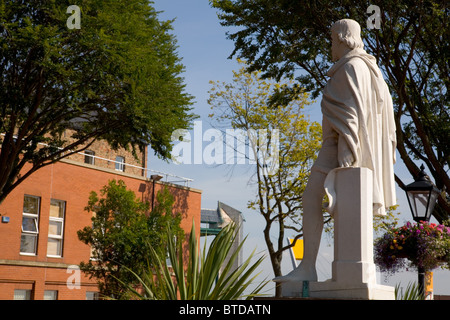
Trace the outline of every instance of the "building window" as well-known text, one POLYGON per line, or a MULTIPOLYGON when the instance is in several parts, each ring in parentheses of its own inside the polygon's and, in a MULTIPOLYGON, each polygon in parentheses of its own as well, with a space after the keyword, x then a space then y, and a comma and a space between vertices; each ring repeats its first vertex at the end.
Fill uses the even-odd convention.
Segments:
POLYGON ((50 207, 49 224, 48 240, 47 251, 47 256, 58 257, 62 257, 63 237, 64 225, 65 209, 66 205, 65 201, 51 199, 50 207))
POLYGON ((33 196, 25 195, 24 198, 22 228, 20 251, 21 254, 36 255, 37 248, 37 244, 39 229, 39 216, 40 198, 33 196))
POLYGON ((57 300, 58 295, 58 291, 56 290, 45 290, 43 300, 57 300))
POLYGON ((31 300, 31 290, 19 289, 15 289, 14 292, 14 300, 31 300))
POLYGON ((95 152, 90 150, 85 150, 84 152, 85 156, 84 159, 84 163, 90 164, 93 165, 95 164, 95 160, 94 155, 95 157, 95 152))
POLYGON ((116 156, 115 170, 120 171, 124 172, 125 170, 125 158, 121 156, 116 156))
POLYGON ((99 293, 97 292, 93 292, 87 291, 86 294, 86 300, 99 300, 99 293))

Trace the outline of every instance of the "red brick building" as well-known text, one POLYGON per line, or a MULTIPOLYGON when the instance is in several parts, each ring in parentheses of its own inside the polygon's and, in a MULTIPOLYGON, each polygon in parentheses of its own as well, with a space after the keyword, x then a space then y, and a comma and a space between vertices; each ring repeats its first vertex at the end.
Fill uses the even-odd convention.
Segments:
MULTIPOLYGON (((154 179, 146 178, 149 174, 146 165, 146 149, 136 159, 126 150, 114 152, 109 149, 107 144, 99 142, 84 154, 79 154, 43 168, 34 173, 14 190, 0 206, 0 300, 25 299, 41 300, 46 299, 70 300, 91 299, 96 297, 98 289, 95 281, 87 278, 75 267, 82 261, 87 261, 90 257, 90 248, 77 239, 77 231, 91 223, 91 214, 85 211, 90 191, 98 192, 112 179, 123 180, 128 188, 132 190, 144 200, 151 200, 163 186, 168 186, 175 199, 174 211, 179 212, 183 215, 182 227, 189 234, 194 219, 199 232, 201 208, 201 191, 182 185, 171 183, 167 178, 157 181, 162 176, 153 176, 154 179)), ((181 178, 186 184, 189 180, 181 178)))

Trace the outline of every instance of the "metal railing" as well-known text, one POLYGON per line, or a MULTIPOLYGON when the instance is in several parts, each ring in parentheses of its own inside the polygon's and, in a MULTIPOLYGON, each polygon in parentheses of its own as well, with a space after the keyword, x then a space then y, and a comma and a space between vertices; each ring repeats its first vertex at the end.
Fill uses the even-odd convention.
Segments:
MULTIPOLYGON (((193 179, 188 178, 164 172, 130 164, 127 163, 105 158, 90 154, 81 151, 75 153, 78 154, 91 157, 95 159, 98 159, 116 164, 117 163, 122 165, 126 167, 130 167, 138 169, 144 171, 144 177, 149 178, 156 180, 162 180, 166 182, 175 184, 180 182, 184 183, 184 186, 189 187, 189 183, 193 181, 193 179), (153 175, 149 174, 151 173, 156 173, 153 175), (172 180, 176 178, 178 180, 172 180)), ((50 145, 43 143, 37 143, 44 146, 49 147, 50 145)), ((115 169, 119 172, 124 172, 123 170, 119 170, 115 169)), ((6 134, 2 133, 0 135, 3 136, 6 134)), ((58 147, 59 150, 64 149, 59 147, 58 147)), ((15 136, 12 138, 17 139, 17 137, 15 136)), ((91 164, 94 166, 96 164, 91 164)))
MULTIPOLYGON (((176 183, 183 182, 185 186, 189 187, 189 183, 193 181, 193 179, 188 178, 177 175, 159 171, 135 165, 129 164, 125 162, 121 162, 93 155, 83 152, 76 152, 79 154, 97 159, 106 161, 123 165, 125 167, 130 167, 145 171, 144 177, 151 178, 157 180, 162 180, 166 182, 172 183, 176 183), (155 173, 155 175, 151 175, 150 173, 155 173), (177 180, 171 180, 173 179, 179 179, 177 180), (152 177, 153 176, 159 176, 157 177, 152 177)), ((120 172, 124 172, 125 171, 115 169, 120 172)), ((91 164, 94 166, 96 164, 91 164)))

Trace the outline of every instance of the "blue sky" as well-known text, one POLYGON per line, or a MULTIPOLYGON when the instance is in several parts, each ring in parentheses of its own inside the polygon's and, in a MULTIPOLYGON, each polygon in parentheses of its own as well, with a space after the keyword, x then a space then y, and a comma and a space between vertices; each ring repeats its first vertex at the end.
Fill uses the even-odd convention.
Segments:
MULTIPOLYGON (((186 87, 186 92, 195 97, 194 112, 200 116, 204 131, 208 128, 209 120, 207 116, 210 112, 210 107, 207 103, 208 91, 211 87, 209 80, 232 82, 232 70, 238 70, 239 66, 237 62, 228 58, 234 48, 233 41, 226 39, 226 29, 220 25, 215 9, 210 8, 208 0, 154 0, 154 6, 157 11, 163 11, 159 17, 163 20, 169 20, 176 19, 173 24, 173 33, 176 37, 178 45, 177 53, 186 69, 184 75, 186 87)), ((212 209, 217 208, 217 201, 223 202, 242 212, 245 220, 244 229, 244 234, 248 235, 246 251, 250 252, 256 247, 258 252, 265 252, 265 246, 262 233, 264 221, 257 213, 247 209, 247 202, 255 197, 256 191, 253 186, 248 185, 249 177, 249 167, 245 165, 225 165, 213 166, 194 164, 182 164, 166 163, 150 155, 148 166, 152 169, 194 179, 189 186, 202 190, 202 207, 212 209)), ((320 281, 325 280, 331 277, 332 247, 332 241, 329 236, 325 236, 321 248, 317 265, 320 281)), ((434 276, 434 294, 450 294, 450 271, 435 271, 434 276)), ((411 281, 416 281, 417 277, 415 271, 406 271, 401 274, 388 278, 387 284, 394 285, 399 282, 405 285, 411 281)), ((411 220, 409 211, 403 191, 397 188, 397 196, 401 214, 400 222, 411 220)), ((320 103, 316 102, 305 110, 313 121, 321 121, 320 103)), ((398 162, 395 167, 396 173, 403 179, 406 184, 413 181, 398 157, 398 162)), ((263 266, 262 276, 270 279, 273 275, 268 256, 263 266)), ((283 259, 283 272, 289 272, 292 268, 290 257, 286 254, 283 259)), ((385 278, 381 276, 380 281, 384 283, 385 278)))
MULTIPOLYGON (((155 7, 157 11, 165 11, 160 14, 161 19, 176 19, 173 24, 173 32, 176 36, 178 45, 178 55, 182 58, 182 62, 186 69, 183 75, 185 79, 186 91, 195 97, 194 112, 200 116, 204 132, 208 127, 210 122, 208 118, 210 107, 206 102, 209 96, 208 91, 211 87, 209 80, 232 82, 232 71, 241 68, 235 59, 228 59, 233 49, 233 41, 226 39, 226 29, 220 25, 216 12, 211 8, 206 0, 155 0, 155 7)), ((264 221, 256 212, 247 209, 247 202, 255 197, 256 189, 248 184, 250 173, 248 165, 209 165, 165 163, 150 155, 149 168, 193 179, 189 186, 202 190, 202 208, 215 209, 219 200, 242 212, 245 220, 244 229, 244 234, 249 236, 246 242, 246 252, 251 252, 255 247, 258 252, 265 252, 266 248, 262 232, 264 221)), ((333 248, 329 247, 329 253, 325 253, 321 265, 323 279, 331 278, 331 266, 327 267, 332 261, 330 255, 333 248)), ((263 266, 263 277, 272 278, 273 274, 268 256, 263 266)), ((287 273, 292 269, 290 257, 286 254, 283 260, 283 265, 287 273)), ((320 120, 320 109, 311 107, 311 117, 320 120)))

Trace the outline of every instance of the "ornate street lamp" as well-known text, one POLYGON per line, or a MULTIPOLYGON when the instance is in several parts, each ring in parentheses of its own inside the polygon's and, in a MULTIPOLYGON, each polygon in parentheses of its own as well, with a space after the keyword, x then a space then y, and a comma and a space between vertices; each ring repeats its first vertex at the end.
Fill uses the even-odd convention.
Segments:
POLYGON ((422 163, 421 170, 414 182, 406 186, 405 189, 407 196, 408 202, 413 216, 413 220, 417 222, 424 221, 428 222, 429 221, 435 205, 437 198, 439 194, 439 190, 431 181, 429 177, 425 174, 424 170, 424 166, 422 163))
MULTIPOLYGON (((440 190, 434 185, 424 171, 424 165, 422 164, 420 172, 414 182, 406 186, 405 189, 408 201, 414 221, 418 223, 421 221, 429 222, 440 190)), ((424 296, 425 271, 423 267, 419 267, 418 270, 419 293, 424 296)))

